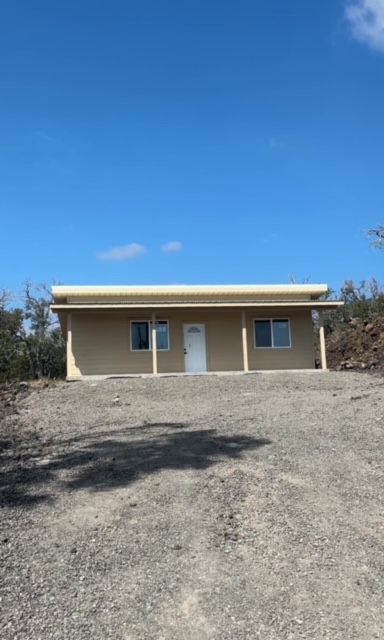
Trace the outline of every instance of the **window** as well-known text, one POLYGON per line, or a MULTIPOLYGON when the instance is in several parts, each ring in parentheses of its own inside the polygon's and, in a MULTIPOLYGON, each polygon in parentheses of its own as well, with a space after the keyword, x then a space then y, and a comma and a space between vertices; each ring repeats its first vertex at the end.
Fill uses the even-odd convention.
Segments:
POLYGON ((168 321, 155 321, 156 331, 156 342, 158 350, 169 350, 169 332, 168 321))
MULTIPOLYGON (((131 350, 133 351, 152 350, 152 322, 148 321, 131 321, 131 350)), ((169 350, 169 326, 168 321, 155 321, 157 344, 157 350, 169 350)))
POLYGON ((270 319, 264 320, 255 320, 255 348, 291 348, 290 323, 288 319, 270 319))

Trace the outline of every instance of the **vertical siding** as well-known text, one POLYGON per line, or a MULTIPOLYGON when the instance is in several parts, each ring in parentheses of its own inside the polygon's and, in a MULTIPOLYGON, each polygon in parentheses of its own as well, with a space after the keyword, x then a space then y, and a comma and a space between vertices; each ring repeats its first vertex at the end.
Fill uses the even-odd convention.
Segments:
MULTIPOLYGON (((152 373, 152 352, 131 352, 130 347, 130 320, 135 319, 150 320, 150 314, 140 311, 132 311, 128 314, 121 312, 97 312, 92 313, 72 312, 72 350, 69 350, 68 367, 68 376, 95 375, 119 375, 141 373, 152 373)), ((209 371, 243 371, 241 309, 226 311, 174 311, 157 314, 157 319, 169 320, 170 342, 170 351, 158 351, 158 373, 184 372, 183 337, 183 324, 188 323, 202 323, 206 324, 207 359, 209 371)), ((291 321, 292 349, 255 349, 253 322, 254 317, 271 317, 271 314, 247 312, 248 353, 250 370, 273 369, 314 368, 314 353, 312 323, 310 311, 296 311, 288 314, 280 313, 274 317, 289 317, 291 321)))

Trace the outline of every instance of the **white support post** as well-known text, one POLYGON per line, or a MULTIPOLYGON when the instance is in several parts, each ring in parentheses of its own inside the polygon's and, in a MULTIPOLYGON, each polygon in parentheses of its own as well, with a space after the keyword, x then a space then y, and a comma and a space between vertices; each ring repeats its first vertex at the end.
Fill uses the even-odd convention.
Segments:
POLYGON ((328 369, 327 368, 326 351, 325 338, 323 318, 323 311, 319 309, 318 313, 319 319, 319 335, 320 341, 321 363, 321 368, 324 370, 328 369))
POLYGON ((67 361, 67 376, 71 375, 70 374, 70 369, 72 361, 72 314, 69 312, 67 315, 67 341, 66 345, 67 361))
POLYGON ((152 312, 152 358, 153 374, 158 374, 157 359, 157 342, 156 321, 156 316, 155 312, 152 312))
POLYGON ((248 354, 248 350, 247 329, 246 316, 245 311, 242 311, 242 336, 243 358, 243 368, 245 372, 249 372, 248 354))

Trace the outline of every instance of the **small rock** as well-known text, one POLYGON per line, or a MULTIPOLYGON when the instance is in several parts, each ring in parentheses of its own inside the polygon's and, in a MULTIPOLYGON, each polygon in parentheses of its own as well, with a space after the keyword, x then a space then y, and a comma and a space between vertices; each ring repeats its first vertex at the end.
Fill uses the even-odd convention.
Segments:
POLYGON ((182 545, 180 543, 176 543, 173 548, 175 550, 180 550, 182 549, 182 545))
POLYGON ((133 502, 135 501, 129 503, 130 508, 131 507, 135 507, 137 506, 137 502, 133 502))
POLYGON ((363 324, 363 319, 358 317, 354 317, 356 318, 352 318, 349 323, 351 326, 355 326, 363 324))
POLYGON ((44 466, 49 465, 52 461, 52 460, 48 458, 46 458, 36 461, 36 466, 44 466))
POLYGON ((70 553, 72 554, 76 554, 77 552, 77 548, 73 547, 72 549, 71 547, 70 553))

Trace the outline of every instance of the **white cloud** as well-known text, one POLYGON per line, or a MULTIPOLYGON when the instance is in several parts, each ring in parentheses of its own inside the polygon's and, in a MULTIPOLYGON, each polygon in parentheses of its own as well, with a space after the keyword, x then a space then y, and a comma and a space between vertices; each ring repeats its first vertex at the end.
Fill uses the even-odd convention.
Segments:
POLYGON ((182 247, 182 243, 179 241, 172 241, 167 243, 162 246, 162 251, 168 253, 181 251, 182 247))
POLYGON ((384 0, 350 0, 347 5, 346 10, 346 17, 350 25, 354 38, 366 44, 374 49, 384 51, 384 0))
POLYGON ((98 259, 104 261, 121 261, 133 259, 139 255, 145 253, 145 248, 142 244, 132 243, 119 247, 115 247, 103 252, 97 254, 98 259))

